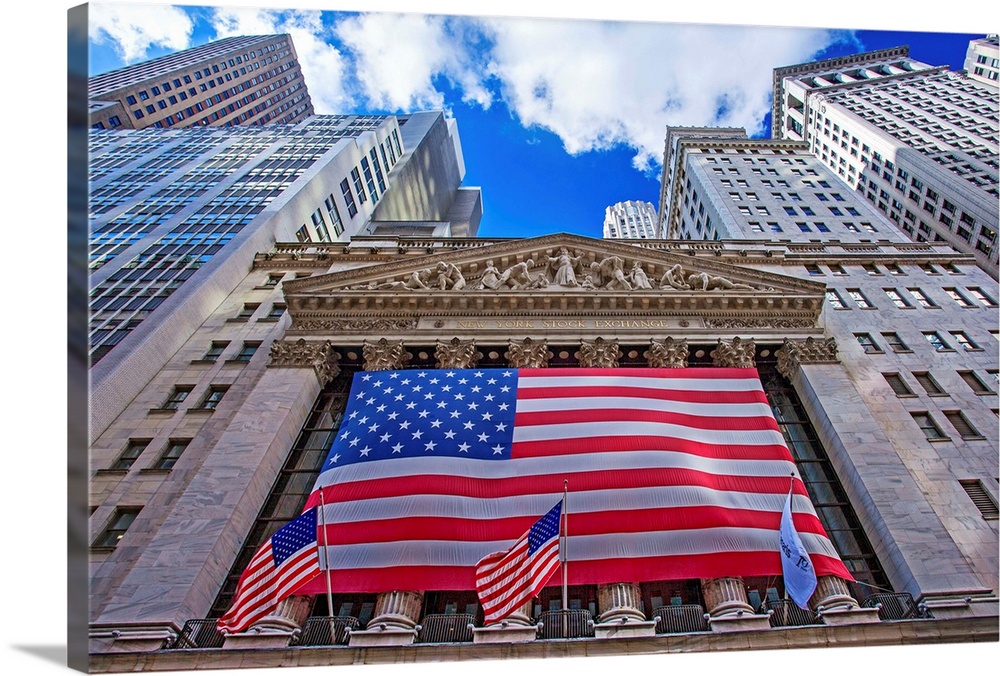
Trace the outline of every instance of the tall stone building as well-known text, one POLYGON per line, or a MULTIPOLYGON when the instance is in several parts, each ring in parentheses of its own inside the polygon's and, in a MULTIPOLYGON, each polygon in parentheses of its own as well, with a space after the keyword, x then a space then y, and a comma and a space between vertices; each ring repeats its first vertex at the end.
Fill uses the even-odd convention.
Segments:
POLYGON ((1000 76, 1000 36, 992 34, 983 38, 970 41, 964 65, 965 70, 970 78, 978 80, 996 87, 1000 76))
MULTIPOLYGON (((344 245, 354 236, 394 230, 438 236, 475 235, 481 214, 480 189, 460 186, 465 170, 456 123, 437 111, 401 116, 315 115, 298 124, 251 127, 92 131, 90 138, 89 246, 90 284, 91 433, 96 439, 202 324, 211 317, 260 256, 266 256, 277 240, 344 245)), ((283 304, 249 301, 234 311, 232 321, 256 326, 280 320, 283 304)), ((259 284, 266 289, 278 289, 284 273, 276 272, 259 284)), ((248 350, 263 336, 245 336, 248 350)), ((172 406, 185 396, 183 389, 173 395, 172 406)))
POLYGON ((223 126, 297 123, 312 115, 314 111, 290 34, 231 37, 90 77, 88 81, 88 116, 91 129, 131 129, 200 126, 223 126))
MULTIPOLYGON (((774 69, 772 138, 806 141, 810 151, 914 241, 943 241, 976 257, 977 263, 995 279, 998 275, 998 136, 1000 132, 1000 103, 996 82, 970 73, 949 71, 946 66, 936 67, 911 59, 905 46, 774 69)), ((989 39, 970 44, 970 52, 988 59, 989 39)))
POLYGON ((836 184, 836 176, 798 140, 748 140, 742 130, 673 129, 667 135, 661 221, 670 239, 597 240, 563 233, 520 239, 463 239, 373 231, 343 243, 300 241, 261 242, 249 265, 95 439, 91 451, 91 669, 98 670, 337 664, 552 655, 553 641, 565 655, 839 645, 872 645, 997 640, 998 288, 972 257, 941 242, 909 242, 868 201, 836 184), (319 596, 292 596, 249 632, 222 638, 213 623, 230 605, 237 579, 255 550, 277 529, 300 513, 341 425, 353 374, 359 371, 504 368, 710 367, 757 368, 769 402, 824 527, 855 582, 823 577, 805 612, 782 598, 782 579, 721 577, 569 586, 565 605, 556 586, 548 587, 507 624, 482 628, 474 590, 409 589, 404 578, 380 592, 319 596))
POLYGON ((628 200, 607 207, 603 225, 603 237, 613 239, 646 239, 657 238, 657 217, 655 208, 650 202, 628 200))

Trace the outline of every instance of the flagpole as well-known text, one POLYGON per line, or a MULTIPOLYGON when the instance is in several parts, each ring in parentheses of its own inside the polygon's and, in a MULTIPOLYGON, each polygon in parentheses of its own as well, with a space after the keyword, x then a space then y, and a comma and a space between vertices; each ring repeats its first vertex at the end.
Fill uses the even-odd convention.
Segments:
POLYGON ((321 487, 319 491, 320 497, 320 520, 323 533, 323 550, 324 554, 323 561, 326 573, 326 591, 328 607, 328 614, 331 618, 335 615, 332 601, 332 592, 329 559, 329 553, 327 543, 327 539, 325 519, 325 500, 323 490, 321 487))
POLYGON ((563 638, 567 638, 568 630, 568 574, 567 565, 568 561, 567 550, 568 520, 567 504, 568 492, 568 480, 564 480, 564 492, 561 510, 562 517, 561 524, 561 535, 562 541, 560 549, 563 576, 562 583, 562 602, 563 638))

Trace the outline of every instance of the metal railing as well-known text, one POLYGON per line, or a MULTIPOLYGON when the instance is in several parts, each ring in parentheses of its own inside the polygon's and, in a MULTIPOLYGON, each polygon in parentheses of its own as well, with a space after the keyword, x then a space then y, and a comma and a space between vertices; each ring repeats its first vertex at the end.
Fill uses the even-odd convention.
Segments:
POLYGON ((815 612, 801 608, 789 599, 766 599, 760 607, 760 612, 765 613, 770 612, 770 624, 771 628, 779 627, 802 626, 815 624, 819 623, 815 612))
POLYGON ((172 647, 178 649, 205 648, 221 648, 225 639, 224 635, 217 629, 217 619, 206 619, 188 620, 184 625, 180 634, 177 638, 172 647))
POLYGON ((873 593, 862 602, 861 606, 867 608, 877 607, 879 611, 879 620, 886 621, 916 619, 921 616, 918 607, 910 593, 873 593))
POLYGON ((543 612, 538 616, 539 638, 546 639, 594 637, 595 635, 592 617, 589 610, 581 609, 571 610, 552 610, 543 612))
POLYGON ((299 646, 320 646, 347 645, 351 631, 358 628, 358 618, 346 616, 317 616, 308 618, 303 629, 299 642, 299 646))
POLYGON ((472 642, 474 638, 472 628, 475 618, 474 614, 460 613, 451 614, 433 614, 427 615, 422 618, 416 642, 423 643, 441 643, 472 642))
POLYGON ((689 604, 687 605, 676 605, 660 606, 654 609, 652 620, 656 620, 655 633, 688 633, 709 631, 709 627, 704 610, 700 605, 689 604))

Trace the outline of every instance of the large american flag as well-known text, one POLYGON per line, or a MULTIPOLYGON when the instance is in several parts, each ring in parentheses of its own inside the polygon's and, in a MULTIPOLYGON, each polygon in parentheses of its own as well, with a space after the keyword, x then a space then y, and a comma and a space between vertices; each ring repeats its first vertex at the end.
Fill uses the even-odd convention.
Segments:
POLYGON ((301 586, 320 574, 318 547, 317 508, 309 508, 300 516, 277 531, 258 550, 247 566, 238 583, 231 608, 217 623, 219 630, 225 633, 239 633, 269 614, 279 602, 296 592, 301 586))
MULTIPOLYGON (((557 369, 400 370, 356 373, 343 421, 306 508, 319 505, 322 490, 333 592, 376 592, 403 588, 423 590, 475 590, 475 564, 487 554, 509 548, 562 494, 564 480, 568 482, 566 553, 569 585, 729 576, 782 575, 778 546, 781 512, 795 466, 773 417, 755 369, 709 368, 667 369, 557 369)), ((794 481, 793 519, 818 573, 852 579, 826 535, 800 481, 794 481)), ((316 582, 303 589, 321 594, 326 588, 316 582)))

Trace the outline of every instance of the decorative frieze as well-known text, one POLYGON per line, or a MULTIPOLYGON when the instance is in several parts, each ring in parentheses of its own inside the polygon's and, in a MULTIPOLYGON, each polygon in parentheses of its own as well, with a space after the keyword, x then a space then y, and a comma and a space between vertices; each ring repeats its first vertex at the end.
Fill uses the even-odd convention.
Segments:
POLYGON ((473 368, 484 355, 476 349, 475 340, 462 340, 456 337, 447 343, 438 339, 435 354, 437 361, 437 369, 458 369, 473 368))
POLYGON ((381 338, 377 341, 364 340, 363 347, 364 370, 369 371, 396 370, 405 368, 411 358, 411 354, 404 348, 402 340, 389 341, 385 338, 381 338))
POLYGON ((276 340, 271 344, 268 367, 293 368, 311 368, 315 370, 321 386, 325 386, 328 382, 338 375, 340 371, 338 364, 339 357, 330 341, 308 341, 304 339, 299 339, 294 341, 276 340))
POLYGON ((598 336, 594 341, 583 341, 575 355, 581 367, 613 368, 618 366, 619 360, 623 355, 619 348, 618 339, 606 340, 598 336))
POLYGON ((774 353, 777 359, 777 370, 788 379, 792 378, 799 366, 803 364, 838 363, 837 346, 835 338, 816 339, 811 336, 803 340, 785 339, 781 348, 774 353))
POLYGON ((355 319, 305 319, 293 321, 292 330, 298 331, 321 332, 380 332, 387 333, 411 330, 417 328, 417 318, 357 318, 355 319))
POLYGON ((814 327, 815 321, 808 318, 779 318, 728 317, 720 318, 706 317, 704 321, 707 328, 723 330, 754 329, 797 329, 814 327))
POLYGON ((710 353, 716 367, 755 368, 755 344, 753 339, 743 339, 735 337, 729 342, 719 339, 716 349, 710 353))
POLYGON ((513 340, 509 340, 509 347, 504 356, 508 361, 511 367, 518 368, 548 368, 549 352, 548 347, 545 341, 535 341, 527 337, 520 342, 513 340))
POLYGON ((689 351, 686 339, 675 340, 674 338, 668 337, 662 340, 651 339, 650 347, 643 355, 647 360, 650 367, 655 368, 687 368, 689 351))

